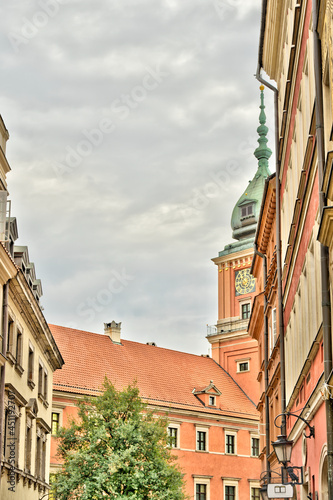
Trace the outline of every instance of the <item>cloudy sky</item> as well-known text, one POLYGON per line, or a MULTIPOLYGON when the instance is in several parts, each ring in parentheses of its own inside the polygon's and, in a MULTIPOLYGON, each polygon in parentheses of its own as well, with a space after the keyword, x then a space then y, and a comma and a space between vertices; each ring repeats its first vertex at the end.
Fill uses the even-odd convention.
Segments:
MULTIPOLYGON (((141 342, 154 341, 160 346, 201 354, 209 352, 205 325, 217 323, 217 270, 211 260, 231 239, 230 220, 232 208, 257 169, 253 152, 256 147, 259 107, 259 84, 254 77, 257 64, 261 0, 41 0, 35 1, 11 0, 3 10, 1 18, 1 75, 0 112, 10 133, 6 154, 12 169, 8 181, 13 216, 17 216, 20 245, 28 245, 30 258, 35 263, 37 275, 42 281, 44 313, 48 322, 101 333, 104 322, 122 321, 122 337, 141 342)), ((268 125, 272 124, 271 96, 266 91, 268 125)))

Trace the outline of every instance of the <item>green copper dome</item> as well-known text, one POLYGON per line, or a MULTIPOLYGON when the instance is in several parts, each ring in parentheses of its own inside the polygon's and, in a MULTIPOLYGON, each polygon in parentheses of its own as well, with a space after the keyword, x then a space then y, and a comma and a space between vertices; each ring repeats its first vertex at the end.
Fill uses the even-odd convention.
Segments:
POLYGON ((268 160, 273 152, 267 147, 267 136, 268 128, 266 125, 266 117, 265 112, 263 86, 261 86, 261 100, 259 120, 260 124, 257 130, 259 136, 258 141, 259 145, 255 150, 254 154, 258 161, 258 167, 255 176, 249 183, 246 189, 237 202, 232 213, 231 226, 233 231, 232 236, 234 239, 243 240, 254 237, 255 235, 264 188, 265 180, 270 174, 268 166, 268 160))

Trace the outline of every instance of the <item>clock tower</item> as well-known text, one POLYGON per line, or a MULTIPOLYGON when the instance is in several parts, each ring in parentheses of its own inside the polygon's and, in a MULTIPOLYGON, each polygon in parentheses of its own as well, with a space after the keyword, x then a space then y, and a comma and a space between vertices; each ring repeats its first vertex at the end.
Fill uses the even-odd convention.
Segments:
POLYGON ((216 326, 210 329, 207 338, 211 345, 212 358, 230 373, 256 405, 259 400, 259 385, 256 379, 259 370, 257 341, 251 338, 247 331, 248 322, 254 297, 258 292, 258 285, 250 272, 254 250, 253 245, 266 178, 270 175, 268 160, 273 152, 267 147, 267 131, 263 87, 261 85, 260 124, 257 130, 259 135, 258 141, 259 145, 254 153, 258 161, 258 167, 254 176, 237 202, 233 210, 231 219, 232 237, 237 240, 225 246, 213 260, 218 270, 218 318, 216 326))

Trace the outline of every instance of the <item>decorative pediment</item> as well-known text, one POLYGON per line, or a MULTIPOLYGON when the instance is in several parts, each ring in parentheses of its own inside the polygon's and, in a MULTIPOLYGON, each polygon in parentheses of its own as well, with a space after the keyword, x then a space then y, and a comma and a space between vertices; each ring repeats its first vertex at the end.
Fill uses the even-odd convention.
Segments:
POLYGON ((219 390, 214 384, 212 380, 211 380, 209 385, 206 387, 199 389, 201 388, 196 389, 195 387, 192 392, 194 395, 207 394, 216 396, 220 396, 222 394, 219 390))
POLYGON ((32 418, 37 418, 38 410, 38 406, 37 401, 35 398, 31 398, 28 403, 26 407, 26 413, 32 418))

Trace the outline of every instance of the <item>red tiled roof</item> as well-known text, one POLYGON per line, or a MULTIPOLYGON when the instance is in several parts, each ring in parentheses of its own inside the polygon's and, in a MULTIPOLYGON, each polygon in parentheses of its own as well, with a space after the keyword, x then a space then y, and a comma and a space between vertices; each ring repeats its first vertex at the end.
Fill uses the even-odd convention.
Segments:
POLYGON ((122 345, 114 344, 108 336, 54 325, 49 325, 56 342, 65 361, 63 368, 55 371, 53 379, 54 390, 79 394, 96 394, 101 387, 106 375, 118 389, 137 381, 141 396, 151 404, 171 408, 176 408, 231 415, 247 416, 251 418, 256 417, 257 413, 254 405, 230 376, 211 358, 194 355, 130 341, 121 340, 122 345), (218 400, 219 409, 206 408, 192 392, 194 388, 207 387, 211 380, 222 393, 218 400))

